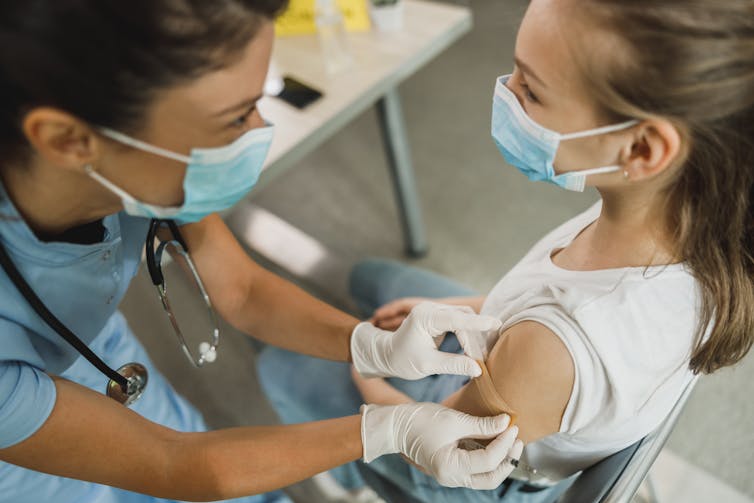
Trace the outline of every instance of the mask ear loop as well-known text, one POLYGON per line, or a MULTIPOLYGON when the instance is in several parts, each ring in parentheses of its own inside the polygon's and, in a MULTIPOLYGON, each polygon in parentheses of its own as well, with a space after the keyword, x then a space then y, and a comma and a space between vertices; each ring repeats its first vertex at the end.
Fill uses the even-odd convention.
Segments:
POLYGON ((170 150, 155 146, 140 140, 131 137, 117 131, 102 127, 98 129, 103 135, 115 141, 142 151, 187 164, 191 163, 191 157, 176 153, 170 150))
POLYGON ((87 174, 124 201, 127 201, 132 204, 136 204, 137 202, 135 198, 116 185, 111 182, 94 170, 91 164, 87 164, 84 168, 87 174))
POLYGON ((561 141, 601 135, 626 129, 640 123, 639 119, 633 119, 622 123, 610 125, 579 132, 564 134, 560 134, 560 139, 561 141))
MULTIPOLYGON (((601 135, 626 129, 640 123, 639 119, 633 119, 622 123, 605 126, 589 130, 565 134, 561 134, 559 137, 561 141, 601 135)), ((593 175, 607 173, 620 170, 620 166, 606 166, 604 167, 574 172, 565 173, 561 176, 572 174, 571 176, 580 176, 584 178, 583 182, 585 185, 585 177, 593 175)), ((623 179, 629 180, 629 174, 627 169, 623 169, 623 179)), ((580 189, 577 191, 583 191, 583 187, 579 184, 580 189)))
POLYGON ((620 171, 620 166, 616 165, 614 166, 607 166, 596 168, 579 171, 566 172, 556 176, 553 180, 565 180, 564 188, 578 192, 584 192, 587 177, 599 174, 611 173, 620 171))

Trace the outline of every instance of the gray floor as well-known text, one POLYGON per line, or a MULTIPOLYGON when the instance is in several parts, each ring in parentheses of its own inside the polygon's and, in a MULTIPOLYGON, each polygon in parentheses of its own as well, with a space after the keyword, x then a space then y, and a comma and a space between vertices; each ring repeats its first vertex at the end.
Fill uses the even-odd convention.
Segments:
MULTIPOLYGON (((596 193, 573 194, 542 184, 532 184, 502 162, 488 134, 493 78, 510 70, 515 28, 525 6, 525 1, 476 0, 474 4, 475 31, 403 85, 401 90, 431 247, 430 255, 413 263, 448 275, 482 292, 488 290, 541 235, 596 200, 596 193)), ((325 244, 341 260, 343 272, 354 261, 369 255, 403 259, 401 239, 374 112, 369 112, 299 165, 276 179, 253 198, 255 203, 279 215, 325 244)), ((157 362, 178 388, 200 407, 214 427, 274 421, 254 380, 253 350, 241 334, 227 331, 218 363, 198 372, 189 367, 178 353, 156 298, 142 271, 127 297, 123 310, 157 362)), ((749 356, 740 366, 702 379, 669 444, 673 451, 745 493, 754 496, 754 479, 751 466, 754 459, 754 404, 751 400, 754 377, 754 358, 749 356)), ((302 280, 302 284, 317 294, 345 307, 343 273, 323 289, 315 273, 313 281, 302 280)))

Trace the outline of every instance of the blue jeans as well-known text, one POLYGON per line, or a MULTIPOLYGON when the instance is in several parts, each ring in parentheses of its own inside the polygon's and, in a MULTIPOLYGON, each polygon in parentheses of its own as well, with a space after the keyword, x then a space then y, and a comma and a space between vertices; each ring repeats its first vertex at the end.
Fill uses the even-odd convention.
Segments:
MULTIPOLYGON (((268 347, 261 353, 257 366, 262 387, 283 422, 296 423, 357 414, 363 400, 351 380, 349 364, 327 361, 268 347)), ((555 501, 568 485, 564 483, 549 489, 536 492, 522 492, 524 484, 515 480, 495 490, 487 491, 442 487, 436 481, 403 461, 399 455, 382 456, 368 465, 359 461, 336 468, 331 472, 344 487, 351 489, 365 485, 364 470, 373 488, 389 501, 412 501, 432 503, 481 503, 494 502, 517 503, 549 503, 555 501), (384 488, 374 480, 388 481, 391 494, 384 493, 384 488)), ((451 296, 473 296, 474 292, 434 273, 409 267, 396 262, 380 260, 368 260, 358 264, 351 273, 350 292, 357 304, 366 316, 382 305, 398 298, 416 296, 435 298, 451 296)), ((417 401, 440 402, 464 385, 469 379, 461 376, 440 375, 414 381, 391 378, 388 382, 417 401)), ((441 350, 460 353, 461 349, 456 339, 450 335, 443 343, 441 350)))

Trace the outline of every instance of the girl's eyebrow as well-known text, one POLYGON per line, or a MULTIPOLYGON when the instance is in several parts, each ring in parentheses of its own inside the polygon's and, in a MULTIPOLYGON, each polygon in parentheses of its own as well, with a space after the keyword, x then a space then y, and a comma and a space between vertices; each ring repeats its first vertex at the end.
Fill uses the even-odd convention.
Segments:
POLYGON ((544 82, 528 65, 524 63, 516 56, 514 59, 516 66, 520 68, 524 73, 531 77, 539 83, 542 87, 546 88, 548 86, 544 82))

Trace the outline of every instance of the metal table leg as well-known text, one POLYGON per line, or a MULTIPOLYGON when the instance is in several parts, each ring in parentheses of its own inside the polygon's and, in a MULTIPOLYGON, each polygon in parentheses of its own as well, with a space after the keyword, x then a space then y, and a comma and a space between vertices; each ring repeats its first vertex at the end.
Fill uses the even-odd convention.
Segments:
POLYGON ((389 91, 378 101, 377 106, 381 130, 396 195, 407 252, 410 256, 419 257, 427 254, 428 246, 422 221, 420 202, 418 196, 408 141, 406 135, 399 94, 396 87, 389 91))

